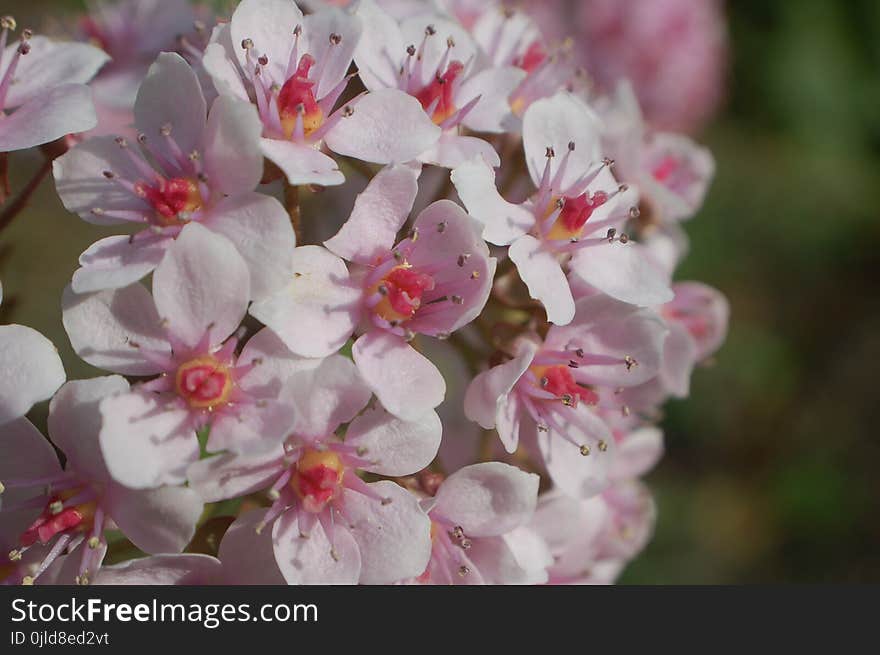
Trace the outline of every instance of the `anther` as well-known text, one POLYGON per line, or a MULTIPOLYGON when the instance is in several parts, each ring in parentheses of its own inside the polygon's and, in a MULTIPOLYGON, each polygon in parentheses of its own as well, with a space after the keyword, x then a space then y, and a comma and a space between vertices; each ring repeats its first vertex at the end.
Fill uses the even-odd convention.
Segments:
POLYGON ((623 193, 627 191, 628 191, 629 187, 628 185, 624 183, 619 185, 618 190, 619 193, 623 193))
POLYGON ((280 492, 276 489, 271 489, 267 492, 267 496, 269 500, 274 501, 278 500, 280 497, 280 492))
POLYGON ((480 275, 479 271, 476 270, 471 273, 470 278, 474 280, 479 278, 481 276, 480 275))
POLYGON ((381 499, 381 504, 384 506, 390 505, 392 502, 392 498, 388 497, 385 497, 381 499))
POLYGON ((551 158, 555 157, 555 151, 553 147, 551 146, 546 147, 545 155, 547 158, 551 158))
POLYGON ((463 297, 458 295, 452 295, 450 299, 451 299, 452 303, 458 305, 462 305, 464 301, 463 297))
POLYGON ((23 576, 21 584, 24 586, 30 586, 34 585, 34 578, 31 576, 23 576))
POLYGON ((336 33, 331 33, 329 36, 329 42, 333 45, 337 45, 342 42, 342 37, 340 34, 336 33))
POLYGON ((580 454, 583 456, 589 456, 591 451, 590 446, 585 444, 580 446, 580 454))
POLYGON ((584 357, 585 353, 583 349, 581 348, 577 348, 574 352, 577 357, 582 359, 584 357))
POLYGON ((466 566, 462 565, 458 570, 459 575, 463 577, 467 576, 470 572, 470 569, 466 566))
POLYGON ((257 58, 258 63, 262 66, 267 66, 269 62, 268 56, 264 54, 257 58))
POLYGON ((93 536, 91 537, 90 537, 87 543, 89 548, 93 550, 97 549, 100 544, 100 540, 97 536, 93 536))
POLYGON ((472 543, 469 539, 465 538, 463 538, 460 542, 460 546, 461 548, 466 550, 470 548, 472 544, 472 543))
POLYGON ((250 50, 254 47, 254 43, 252 39, 248 38, 246 38, 241 41, 241 45, 242 49, 246 50, 250 50))
POLYGON ((433 25, 430 25, 426 26, 425 31, 426 36, 432 36, 436 33, 436 29, 433 25))
POLYGON ((0 29, 7 29, 12 31, 16 31, 17 23, 14 17, 8 15, 6 16, 0 17, 0 29))
POLYGON ((298 37, 299 36, 300 36, 302 32, 302 28, 301 24, 297 24, 294 29, 293 31, 293 35, 298 37))
POLYGON ((456 46, 455 42, 454 37, 450 36, 448 37, 447 38, 447 47, 451 48, 456 46))
POLYGON ((629 370, 638 365, 638 363, 632 356, 628 355, 624 357, 624 362, 626 366, 627 370, 629 370))
POLYGON ((631 219, 635 219, 639 218, 640 214, 640 211, 638 207, 631 207, 629 211, 629 216, 631 219))
POLYGON ((571 153, 572 152, 575 150, 575 143, 574 141, 570 141, 568 144, 568 149, 571 153))
POLYGON ((352 116, 354 112, 354 108, 350 105, 348 105, 343 108, 342 112, 342 116, 347 118, 352 116))
POLYGON ((609 228, 606 234, 606 238, 610 241, 613 241, 617 231, 616 230, 615 228, 609 228))
POLYGON ((622 233, 619 238, 620 243, 624 244, 628 243, 629 239, 628 235, 624 233, 622 233))
POLYGON ((340 561, 340 557, 338 553, 335 548, 336 547, 331 547, 330 552, 331 558, 336 562, 340 561))
POLYGON ((459 267, 463 267, 470 256, 470 254, 466 253, 461 255, 458 258, 457 263, 459 267))
POLYGON ((103 170, 102 175, 107 179, 114 179, 116 176, 113 172, 108 170, 103 170))
POLYGON ((414 45, 411 45, 407 46, 406 51, 409 56, 414 56, 416 52, 416 49, 414 45))
POLYGON ((172 134, 172 123, 165 123, 160 127, 159 132, 161 136, 168 137, 172 134))
POLYGON ((447 221, 443 221, 437 224, 437 230, 439 233, 443 233, 446 229, 448 224, 447 221))
POLYGON ((606 158, 603 159, 603 165, 610 168, 615 166, 615 160, 606 157, 606 158))
POLYGON ((14 549, 9 552, 7 557, 9 561, 13 562, 21 560, 22 554, 20 550, 14 549))
POLYGON ((63 505, 62 501, 58 500, 53 502, 49 505, 49 509, 52 514, 57 514, 61 513, 63 509, 63 505))
POLYGON ((464 536, 464 531, 462 527, 460 526, 455 526, 452 531, 452 536, 457 540, 461 540, 464 536))
POLYGON ((600 451, 603 452, 607 451, 608 446, 607 444, 604 440, 600 440, 597 445, 600 451))

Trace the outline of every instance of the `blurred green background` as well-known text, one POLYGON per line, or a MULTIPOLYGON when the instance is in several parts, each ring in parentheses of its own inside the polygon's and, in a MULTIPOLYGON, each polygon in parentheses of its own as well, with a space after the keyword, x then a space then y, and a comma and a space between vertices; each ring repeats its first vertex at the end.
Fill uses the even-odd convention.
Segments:
MULTIPOLYGON (((732 50, 727 105, 703 138, 718 159, 718 175, 702 213, 687 225, 693 248, 678 278, 702 280, 724 291, 733 305, 730 337, 713 364, 696 372, 690 399, 669 404, 666 417, 667 455, 648 481, 658 497, 659 515, 656 537, 622 577, 628 583, 712 583, 830 581, 880 581, 880 434, 880 396, 871 368, 880 362, 880 3, 873 1, 802 0, 798 1, 734 0, 727 5, 732 50)), ((51 182, 46 182, 30 207, 0 239, 0 275, 6 292, 0 322, 21 322, 40 330, 59 346, 70 378, 97 374, 73 355, 60 324, 59 298, 82 250, 104 233, 66 213, 53 195, 51 182)), ((40 0, 6 7, 24 24, 38 26, 81 3, 40 0)), ((18 154, 11 158, 13 186, 19 189, 39 163, 38 157, 18 154)))

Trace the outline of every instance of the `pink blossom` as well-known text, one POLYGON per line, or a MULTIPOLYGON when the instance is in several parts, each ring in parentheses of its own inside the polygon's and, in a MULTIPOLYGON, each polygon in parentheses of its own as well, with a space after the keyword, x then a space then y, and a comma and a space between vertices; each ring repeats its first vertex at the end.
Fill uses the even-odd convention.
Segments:
MULTIPOLYGON (((144 491, 132 490, 117 483, 110 474, 102 455, 98 435, 101 428, 100 401, 110 395, 127 392, 129 384, 119 376, 113 376, 66 383, 50 404, 49 430, 53 443, 65 454, 66 466, 62 469, 51 444, 25 419, 14 421, 4 428, 5 455, 0 463, 1 500, 0 515, 0 542, 13 548, 8 557, 13 562, 19 561, 33 547, 43 555, 39 563, 29 560, 30 567, 24 571, 18 566, 13 573, 16 582, 33 583, 63 554, 68 553, 54 577, 58 582, 88 584, 99 570, 107 548, 106 529, 119 529, 139 548, 147 553, 180 552, 191 538, 202 509, 202 502, 192 489, 165 487, 144 491)), ((130 436, 124 432, 117 436, 124 439, 130 436)))
POLYGON ((577 3, 579 15, 574 37, 588 70, 604 88, 611 89, 619 79, 631 79, 649 121, 657 128, 688 132, 697 131, 715 111, 721 99, 726 53, 726 35, 721 0, 590 0, 577 3))
POLYGON ((405 222, 417 194, 416 173, 407 166, 398 166, 382 170, 358 197, 350 217, 337 234, 325 243, 328 250, 315 246, 300 247, 295 250, 295 273, 285 289, 272 298, 254 303, 250 313, 276 332, 292 351, 306 357, 322 357, 340 349, 355 331, 360 334, 351 351, 362 377, 389 412, 402 418, 415 419, 438 405, 443 399, 446 384, 434 365, 407 343, 418 333, 443 338, 475 319, 487 301, 496 266, 470 217, 457 205, 445 199, 431 204, 416 217, 410 235, 395 244, 396 235, 405 222), (352 263, 350 272, 342 258, 352 263))
POLYGON ((207 450, 266 450, 280 444, 293 420, 291 407, 276 400, 278 390, 262 386, 252 372, 269 363, 249 353, 247 345, 237 357, 238 338, 229 336, 237 329, 247 309, 249 282, 247 267, 230 241, 194 222, 185 227, 153 274, 153 297, 138 283, 120 289, 77 295, 68 287, 63 300, 63 322, 75 351, 93 366, 127 375, 159 376, 135 386, 131 391, 107 398, 100 404, 104 421, 100 443, 110 471, 119 482, 137 489, 184 482, 187 466, 200 457, 195 431, 210 426, 207 450))
POLYGON ((517 548, 520 536, 516 531, 530 521, 535 508, 539 479, 537 475, 525 472, 503 463, 491 462, 464 467, 441 482, 435 496, 422 500, 422 506, 431 519, 432 551, 428 568, 414 581, 423 584, 533 584, 547 582, 545 567, 552 561, 547 551, 539 546, 536 550, 517 548))
POLYGON ((614 461, 615 439, 602 411, 625 413, 629 410, 619 397, 619 389, 637 386, 655 377, 659 369, 666 327, 653 312, 598 295, 579 300, 574 321, 567 327, 552 326, 543 343, 524 337, 516 343, 513 359, 477 375, 465 396, 465 414, 486 429, 496 428, 506 451, 514 453, 521 442, 542 461, 554 483, 567 494, 577 497, 588 497, 601 491, 607 484, 608 472, 614 461))
POLYGON ((334 152, 381 164, 409 161, 435 142, 440 131, 424 115, 416 101, 402 93, 384 92, 363 95, 335 108, 349 81, 347 72, 362 32, 361 19, 339 9, 326 9, 304 17, 292 0, 243 0, 236 9, 229 24, 216 31, 205 53, 204 63, 219 92, 253 102, 257 106, 262 126, 261 151, 284 173, 291 184, 339 185, 345 180, 335 161, 320 150, 325 145, 334 152))
POLYGON ((187 0, 122 0, 118 2, 89 3, 88 12, 77 20, 74 31, 77 38, 100 48, 112 59, 91 82, 98 116, 98 126, 89 132, 88 136, 111 135, 124 135, 133 139, 137 133, 127 130, 134 118, 132 110, 138 89, 150 66, 161 52, 178 51, 187 56, 192 56, 192 63, 200 62, 202 53, 198 48, 199 40, 207 41, 208 29, 205 23, 210 18, 204 8, 196 8, 187 0))
POLYGON ((528 14, 503 6, 481 3, 481 11, 472 28, 475 41, 496 68, 514 67, 524 72, 519 83, 509 94, 508 99, 513 114, 505 123, 506 129, 517 132, 521 130, 521 119, 526 109, 536 100, 552 96, 566 87, 575 75, 575 69, 570 42, 556 43, 540 32, 538 26, 528 14))
POLYGON ((503 66, 483 65, 478 47, 471 35, 455 22, 439 15, 419 14, 399 22, 379 8, 372 0, 361 0, 356 13, 364 22, 364 31, 355 53, 360 77, 366 87, 375 93, 390 88, 418 99, 426 117, 442 129, 442 137, 416 157, 422 163, 452 168, 476 156, 483 157, 491 166, 499 166, 500 160, 492 145, 481 139, 460 134, 461 126, 479 132, 502 133, 513 116, 509 97, 527 75, 525 71, 511 63, 503 66))
POLYGON ((549 322, 561 325, 571 322, 576 306, 567 272, 616 299, 643 306, 659 304, 670 299, 671 295, 662 275, 645 255, 638 244, 631 243, 621 229, 634 213, 633 200, 626 185, 617 185, 610 171, 612 161, 600 158, 597 119, 587 106, 566 91, 533 103, 526 112, 523 125, 523 143, 530 176, 538 190, 522 204, 513 204, 502 198, 495 186, 494 173, 486 162, 474 159, 453 170, 452 178, 458 193, 471 215, 484 225, 483 237, 491 243, 510 246, 508 254, 515 264, 532 297, 543 302, 549 322))
POLYGON ((0 152, 20 150, 53 141, 68 134, 85 131, 94 127, 97 121, 90 90, 85 85, 105 63, 109 59, 101 50, 85 44, 55 42, 40 36, 33 36, 31 30, 23 29, 17 43, 8 44, 9 37, 16 30, 16 21, 10 16, 0 17, 0 152))
POLYGON ((80 256, 80 268, 73 274, 72 287, 78 293, 125 287, 155 269, 185 224, 195 221, 231 240, 248 265, 252 287, 248 297, 260 297, 274 290, 290 272, 290 254, 296 239, 285 210, 277 200, 254 191, 262 176, 263 158, 258 145, 260 125, 252 106, 231 98, 217 98, 209 113, 194 70, 177 54, 163 53, 151 68, 138 93, 134 108, 137 144, 124 138, 96 137, 76 146, 53 163, 56 186, 65 208, 98 225, 134 224, 145 228, 133 236, 111 236, 98 241, 80 256))
POLYGON ((637 478, 652 468, 662 454, 662 434, 655 428, 646 427, 637 429, 620 439, 615 464, 609 472, 611 485, 599 495, 586 499, 571 498, 558 490, 548 491, 539 497, 534 517, 528 528, 541 537, 552 555, 553 563, 549 568, 549 583, 554 584, 612 584, 628 562, 642 550, 651 536, 656 518, 656 507, 649 491, 637 478))
MULTIPOLYGON (((203 460, 190 467, 190 482, 208 502, 266 490, 272 505, 268 509, 251 511, 241 515, 229 529, 219 549, 227 583, 352 584, 386 584, 417 575, 425 569, 430 553, 430 523, 413 495, 392 481, 365 483, 356 472, 361 471, 390 476, 405 476, 424 468, 435 457, 442 433, 439 419, 433 411, 412 422, 397 418, 378 406, 367 406, 371 395, 351 361, 335 354, 323 360, 302 360, 290 355, 285 373, 260 371, 268 379, 288 376, 283 395, 296 403, 296 421, 283 447, 263 456, 226 454, 203 460), (349 423, 343 440, 335 435, 342 423, 349 423)), ((263 344, 270 353, 283 345, 267 337, 263 344)))
POLYGON ((222 579, 222 567, 219 560, 210 555, 187 553, 185 554, 163 554, 129 560, 116 564, 102 567, 92 581, 92 585, 206 585, 219 584, 222 579))
POLYGON ((686 136, 672 133, 652 131, 645 125, 637 99, 631 86, 625 81, 617 85, 614 95, 596 102, 603 119, 602 141, 605 152, 615 160, 615 171, 618 178, 638 189, 640 197, 641 223, 663 225, 691 218, 700 210, 715 169, 714 160, 710 152, 686 136))

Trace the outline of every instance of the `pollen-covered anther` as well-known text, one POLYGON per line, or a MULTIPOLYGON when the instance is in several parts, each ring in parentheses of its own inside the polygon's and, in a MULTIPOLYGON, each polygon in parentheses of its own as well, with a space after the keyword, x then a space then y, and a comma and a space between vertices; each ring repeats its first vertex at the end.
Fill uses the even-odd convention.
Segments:
POLYGON ((580 454, 583 456, 589 456, 591 452, 591 449, 589 445, 584 444, 580 446, 580 454))
POLYGON ((632 356, 628 355, 624 357, 624 362, 627 370, 631 370, 633 367, 638 366, 638 363, 632 356))
POLYGON ((608 444, 603 440, 600 440, 597 445, 598 449, 599 448, 600 452, 606 452, 608 448, 608 444))
POLYGON ((187 361, 178 367, 175 377, 175 387, 179 396, 186 400, 190 407, 211 410, 228 402, 232 393, 234 384, 229 368, 209 354, 187 361))

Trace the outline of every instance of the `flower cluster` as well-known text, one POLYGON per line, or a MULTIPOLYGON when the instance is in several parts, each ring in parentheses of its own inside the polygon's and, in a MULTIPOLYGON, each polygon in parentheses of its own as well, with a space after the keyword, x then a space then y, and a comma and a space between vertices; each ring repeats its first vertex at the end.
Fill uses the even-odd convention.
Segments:
POLYGON ((527 584, 610 583, 649 540, 656 514, 651 494, 640 479, 662 456, 664 437, 655 423, 667 398, 688 396, 693 368, 710 358, 724 340, 728 309, 722 294, 701 283, 675 281, 675 269, 688 248, 682 224, 698 212, 714 171, 710 152, 682 134, 658 131, 642 115, 640 90, 627 81, 588 86, 572 60, 570 46, 545 35, 530 15, 493 2, 355 2, 343 8, 310 2, 307 15, 291 0, 242 0, 227 18, 178 2, 127 0, 78 20, 79 43, 53 42, 0 18, 0 154, 43 144, 63 207, 86 222, 119 230, 83 251, 61 300, 63 324, 75 353, 107 376, 69 381, 53 344, 28 327, 0 325, 0 580, 14 584, 527 584), (35 403, 50 399, 46 437, 24 416, 35 403))

